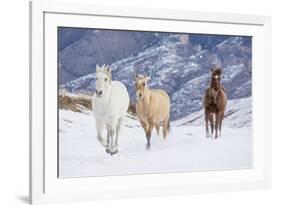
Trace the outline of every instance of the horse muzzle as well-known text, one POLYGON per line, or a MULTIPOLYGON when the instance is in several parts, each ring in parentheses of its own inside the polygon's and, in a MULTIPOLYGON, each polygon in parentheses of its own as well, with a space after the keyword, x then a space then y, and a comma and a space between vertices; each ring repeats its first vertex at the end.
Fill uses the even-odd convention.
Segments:
POLYGON ((138 93, 136 95, 136 100, 138 100, 142 98, 142 94, 138 93))
POLYGON ((101 97, 102 95, 102 91, 100 90, 96 90, 96 95, 97 97, 101 97))

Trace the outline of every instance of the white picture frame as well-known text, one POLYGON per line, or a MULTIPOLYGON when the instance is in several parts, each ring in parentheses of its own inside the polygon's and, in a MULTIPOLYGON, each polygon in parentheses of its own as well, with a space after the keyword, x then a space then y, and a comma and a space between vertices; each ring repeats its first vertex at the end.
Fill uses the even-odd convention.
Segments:
POLYGON ((52 202, 63 202, 153 196, 216 192, 223 191, 235 191, 266 188, 271 187, 271 18, 264 16, 230 14, 152 9, 122 8, 93 5, 89 4, 36 1, 30 3, 30 144, 30 203, 35 204, 40 204, 52 202), (55 125, 52 121, 56 120, 51 113, 58 108, 52 106, 54 90, 58 89, 55 82, 57 71, 54 67, 56 60, 53 50, 56 45, 56 34, 55 29, 59 26, 68 25, 80 27, 93 27, 97 24, 106 28, 132 29, 147 30, 157 27, 159 31, 199 32, 212 33, 216 29, 217 34, 237 34, 253 36, 253 104, 254 116, 253 121, 254 145, 254 167, 250 170, 236 170, 191 172, 181 173, 120 176, 59 179, 57 175, 57 146, 53 130, 55 125))

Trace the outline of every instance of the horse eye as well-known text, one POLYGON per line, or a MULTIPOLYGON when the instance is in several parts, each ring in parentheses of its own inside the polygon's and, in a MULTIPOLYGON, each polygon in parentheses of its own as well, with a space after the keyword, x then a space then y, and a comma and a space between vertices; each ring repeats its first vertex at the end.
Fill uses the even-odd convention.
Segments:
POLYGON ((143 83, 143 87, 144 86, 147 84, 143 83))
POLYGON ((107 78, 104 80, 107 81, 107 78))

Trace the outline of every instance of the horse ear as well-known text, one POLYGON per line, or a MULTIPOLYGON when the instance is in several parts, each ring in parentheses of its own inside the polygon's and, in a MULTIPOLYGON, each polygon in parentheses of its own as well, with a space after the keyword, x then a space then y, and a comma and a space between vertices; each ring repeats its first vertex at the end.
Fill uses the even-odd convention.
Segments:
POLYGON ((108 64, 106 67, 106 71, 109 73, 111 73, 112 70, 108 64))
POLYGON ((96 66, 96 72, 100 71, 100 67, 97 63, 96 66))
POLYGON ((215 68, 211 68, 211 73, 213 73, 214 69, 215 68))
POLYGON ((152 78, 150 76, 146 76, 146 82, 147 82, 152 78))
POLYGON ((146 73, 143 77, 147 80, 145 81, 149 81, 150 79, 150 75, 149 77, 146 73))
POLYGON ((135 74, 135 78, 137 79, 139 78, 143 78, 146 77, 140 74, 135 74))
POLYGON ((104 63, 100 68, 103 69, 107 67, 104 63))

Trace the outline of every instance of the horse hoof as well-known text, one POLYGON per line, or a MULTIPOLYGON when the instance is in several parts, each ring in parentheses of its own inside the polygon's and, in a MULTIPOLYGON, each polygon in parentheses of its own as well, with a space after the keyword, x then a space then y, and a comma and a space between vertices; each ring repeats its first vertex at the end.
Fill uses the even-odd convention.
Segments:
POLYGON ((151 145, 146 145, 146 150, 150 150, 151 145))
POLYGON ((105 153, 110 153, 110 149, 108 148, 107 147, 105 151, 107 152, 105 153))
POLYGON ((110 152, 111 156, 117 154, 118 152, 118 150, 114 150, 116 151, 110 152))

